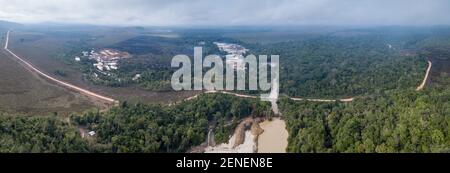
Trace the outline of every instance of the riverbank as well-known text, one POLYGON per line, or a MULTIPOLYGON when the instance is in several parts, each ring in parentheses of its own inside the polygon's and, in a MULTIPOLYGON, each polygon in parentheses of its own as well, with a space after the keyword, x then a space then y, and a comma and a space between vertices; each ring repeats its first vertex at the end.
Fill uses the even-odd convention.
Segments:
POLYGON ((288 143, 288 134, 284 120, 277 118, 273 118, 270 120, 266 118, 260 118, 254 119, 250 117, 243 120, 236 128, 234 132, 227 143, 218 144, 216 145, 208 145, 206 141, 202 146, 198 146, 193 150, 189 152, 221 153, 285 153, 288 143))
POLYGON ((255 153, 257 150, 257 141, 258 137, 263 131, 259 126, 260 118, 255 118, 249 117, 242 120, 239 124, 234 131, 233 135, 229 139, 228 143, 224 143, 217 145, 207 146, 204 151, 206 153, 255 153))

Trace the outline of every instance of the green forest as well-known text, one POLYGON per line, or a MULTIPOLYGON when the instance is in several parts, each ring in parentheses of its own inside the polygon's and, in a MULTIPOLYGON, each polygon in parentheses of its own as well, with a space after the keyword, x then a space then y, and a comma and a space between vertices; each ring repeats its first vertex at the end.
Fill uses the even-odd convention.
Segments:
POLYGON ((289 133, 289 145, 287 151, 292 152, 334 152, 369 153, 376 152, 381 153, 390 152, 450 152, 450 86, 450 75, 440 80, 441 84, 435 84, 429 88, 418 92, 412 89, 405 90, 393 89, 376 95, 361 97, 350 103, 327 103, 295 102, 285 99, 281 101, 283 116, 287 123, 287 129, 289 133))
POLYGON ((299 41, 292 41, 260 45, 260 44, 246 45, 255 54, 280 55, 280 81, 281 85, 280 92, 293 97, 318 98, 345 98, 369 94, 379 93, 384 90, 395 89, 408 89, 420 82, 427 65, 427 56, 420 55, 424 48, 423 43, 438 35, 445 34, 438 30, 426 31, 422 30, 414 31, 405 31, 401 29, 386 30, 367 29, 363 30, 350 30, 338 31, 299 41))
POLYGON ((144 152, 148 153, 161 152, 184 152, 192 147, 200 144, 206 140, 206 136, 209 126, 216 127, 216 140, 220 142, 227 141, 239 119, 250 116, 272 116, 270 104, 256 100, 244 99, 222 94, 209 95, 205 94, 194 100, 177 104, 172 106, 137 104, 130 105, 125 102, 104 113, 90 111, 82 115, 72 115, 69 122, 61 119, 55 115, 43 117, 27 117, 4 114, 0 116, 0 152, 88 152, 139 153, 144 152), (81 128, 88 131, 95 131, 96 135, 92 137, 81 138, 81 128))

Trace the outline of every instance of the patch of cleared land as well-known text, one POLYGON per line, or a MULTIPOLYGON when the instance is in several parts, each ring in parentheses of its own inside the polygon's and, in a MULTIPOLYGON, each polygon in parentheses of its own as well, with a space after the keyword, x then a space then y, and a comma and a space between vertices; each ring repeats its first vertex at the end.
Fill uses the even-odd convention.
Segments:
MULTIPOLYGON (((257 150, 257 142, 258 136, 262 133, 262 129, 259 127, 258 123, 260 119, 256 118, 256 119, 249 117, 242 120, 239 124, 234 131, 233 135, 229 139, 228 143, 224 143, 216 145, 215 146, 215 142, 211 142, 214 144, 211 146, 207 146, 204 150, 204 152, 209 153, 255 153, 257 150)), ((209 139, 207 144, 210 144, 209 139)))
MULTIPOLYGON (((94 104, 85 97, 79 94, 71 92, 66 89, 51 83, 25 68, 16 61, 2 49, 0 52, 0 78, 1 82, 0 87, 0 112, 16 112, 35 115, 38 114, 44 115, 53 112, 57 112, 63 114, 69 113, 73 111, 78 112, 88 109, 93 108, 94 104)), ((3 45, 5 40, 1 40, 3 45)))
MULTIPOLYGON (((65 36, 33 32, 15 31, 11 33, 11 38, 9 48, 11 50, 19 56, 22 57, 45 73, 50 75, 54 73, 54 71, 63 69, 66 74, 65 76, 60 76, 52 75, 52 77, 62 80, 96 93, 122 101, 137 102, 139 101, 144 102, 169 103, 189 97, 200 92, 196 91, 168 92, 156 92, 145 90, 135 86, 121 87, 111 87, 95 85, 86 80, 82 71, 76 67, 77 66, 68 64, 58 57, 60 54, 71 50, 69 45, 78 39, 65 36)), ((106 36, 101 37, 102 43, 100 46, 105 46, 108 39, 106 36)))
POLYGON ((205 149, 205 153, 253 153, 255 152, 257 148, 256 144, 253 140, 257 137, 249 130, 245 132, 245 139, 243 143, 239 145, 235 145, 236 138, 236 134, 234 135, 230 138, 228 143, 219 144, 219 145, 212 147, 210 146, 205 149))

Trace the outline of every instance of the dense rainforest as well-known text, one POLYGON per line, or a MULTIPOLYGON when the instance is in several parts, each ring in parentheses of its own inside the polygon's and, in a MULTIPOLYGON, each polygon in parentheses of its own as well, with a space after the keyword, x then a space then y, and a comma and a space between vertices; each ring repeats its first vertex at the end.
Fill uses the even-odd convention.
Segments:
POLYGON ((440 80, 441 84, 435 84, 422 91, 416 91, 412 89, 404 90, 395 89, 386 91, 377 95, 361 97, 350 103, 326 103, 296 102, 286 99, 281 101, 283 116, 287 123, 287 129, 289 133, 289 145, 287 151, 292 152, 356 152, 360 153, 371 152, 450 152, 450 78, 448 75, 440 80))
MULTIPOLYGON (((72 115, 69 122, 62 120, 55 115, 42 117, 28 117, 3 114, 0 118, 0 152, 182 152, 205 141, 207 131, 210 126, 215 126, 216 141, 225 142, 236 125, 238 120, 248 116, 271 116, 270 105, 266 102, 244 99, 222 94, 201 95, 198 99, 167 107, 159 105, 131 104, 124 103, 104 113, 90 111, 82 115, 72 115), (97 135, 81 138, 83 131, 95 131, 97 135)), ((318 103, 305 101, 295 102, 286 98, 280 100, 281 111, 286 122, 289 135, 287 152, 450 152, 450 133, 449 129, 450 121, 450 77, 443 77, 436 83, 422 91, 393 89, 376 95, 359 97, 352 103, 318 103)))
POLYGON ((402 54, 390 47, 390 43, 376 35, 366 35, 362 36, 343 37, 335 36, 326 36, 305 42, 292 42, 280 43, 270 46, 267 53, 272 54, 279 54, 281 66, 280 74, 281 92, 290 96, 316 98, 343 98, 379 92, 381 90, 399 88, 406 89, 420 82, 420 78, 423 74, 422 69, 426 68, 426 62, 423 58, 414 55, 406 56, 402 54))
POLYGON ((46 117, 30 117, 16 116, 3 114, 0 118, 0 152, 184 152, 193 146, 198 145, 205 141, 208 128, 215 127, 216 139, 219 142, 227 141, 239 119, 250 116, 271 116, 271 108, 269 103, 260 101, 233 97, 229 95, 219 94, 210 95, 206 94, 201 96, 197 99, 171 106, 136 104, 130 105, 125 102, 120 105, 104 113, 90 111, 82 115, 74 115, 70 117, 70 122, 64 121, 54 115, 46 117), (85 133, 85 139, 80 136, 88 131, 95 131, 96 135, 92 137, 85 133))

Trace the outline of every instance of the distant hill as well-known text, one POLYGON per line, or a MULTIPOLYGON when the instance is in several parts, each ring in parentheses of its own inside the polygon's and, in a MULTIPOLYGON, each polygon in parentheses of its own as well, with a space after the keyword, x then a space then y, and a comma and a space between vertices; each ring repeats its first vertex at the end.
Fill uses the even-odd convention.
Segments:
POLYGON ((0 28, 4 29, 8 29, 22 26, 21 24, 7 21, 0 20, 0 28))

